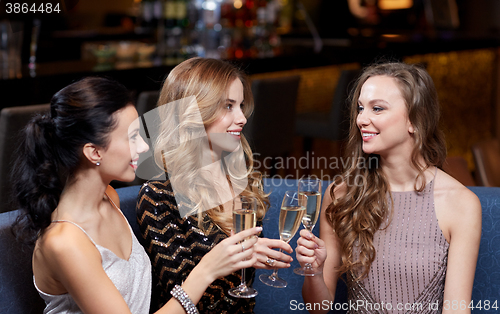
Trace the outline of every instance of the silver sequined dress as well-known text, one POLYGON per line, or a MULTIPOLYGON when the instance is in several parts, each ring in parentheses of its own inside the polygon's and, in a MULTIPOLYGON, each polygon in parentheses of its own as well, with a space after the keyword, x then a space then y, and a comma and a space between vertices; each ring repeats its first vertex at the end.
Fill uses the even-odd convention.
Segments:
MULTIPOLYGON (((354 280, 352 273, 347 276, 348 293, 350 302, 361 306, 351 307, 351 313, 441 313, 443 303, 444 287, 447 265, 448 250, 449 246, 438 224, 434 206, 434 179, 425 186, 423 193, 418 193, 414 191, 404 192, 392 192, 394 211, 392 220, 386 230, 387 222, 374 234, 374 244, 377 256, 371 266, 368 277, 359 282, 354 280)), ((355 257, 360 251, 354 250, 355 257)))
MULTIPOLYGON (((150 306, 152 281, 151 278, 151 266, 150 261, 144 249, 138 241, 129 225, 130 232, 132 237, 132 249, 131 254, 128 260, 124 260, 116 255, 110 250, 95 243, 85 231, 85 230, 73 222, 67 221, 54 221, 57 222, 68 222, 80 228, 90 239, 94 244, 100 253, 102 261, 102 267, 110 279, 119 291, 127 304, 132 314, 148 314, 150 306)), ((62 313, 67 314, 78 314, 83 313, 69 293, 58 295, 53 295, 45 293, 38 288, 34 282, 36 288, 46 305, 43 314, 50 314, 62 313)))

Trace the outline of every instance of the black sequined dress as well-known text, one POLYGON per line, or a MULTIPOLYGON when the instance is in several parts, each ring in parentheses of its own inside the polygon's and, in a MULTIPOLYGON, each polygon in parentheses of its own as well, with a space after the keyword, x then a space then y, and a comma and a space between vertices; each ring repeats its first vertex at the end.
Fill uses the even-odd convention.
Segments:
MULTIPOLYGON (((206 233, 198 228, 198 219, 192 215, 181 219, 170 182, 166 181, 149 181, 141 187, 136 208, 139 226, 143 237, 142 242, 151 260, 153 272, 152 300, 151 311, 156 311, 166 303, 171 297, 170 292, 176 284, 181 284, 203 257, 207 253, 217 244, 228 237, 207 217, 204 222, 206 233)), ((215 280, 207 289, 197 305, 200 313, 228 314, 239 313, 252 313, 255 305, 255 298, 245 299, 237 299, 228 295, 228 290, 239 285, 241 280, 241 270, 222 278, 215 280)), ((247 284, 251 284, 255 275, 255 268, 248 268, 246 275, 247 284)))

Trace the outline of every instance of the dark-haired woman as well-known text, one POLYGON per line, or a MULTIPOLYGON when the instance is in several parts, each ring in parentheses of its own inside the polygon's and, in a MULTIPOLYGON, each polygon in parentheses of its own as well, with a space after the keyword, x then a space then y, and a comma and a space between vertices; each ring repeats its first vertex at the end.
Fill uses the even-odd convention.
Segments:
MULTIPOLYGON (((49 116, 38 116, 28 124, 14 174, 18 204, 23 211, 15 226, 18 235, 28 242, 34 242, 33 267, 35 286, 46 303, 45 313, 149 313, 151 286, 151 268, 148 256, 133 234, 129 225, 119 208, 119 200, 115 191, 108 186, 111 180, 132 181, 135 177, 136 164, 139 154, 148 150, 148 146, 139 135, 138 115, 126 89, 117 82, 102 78, 86 78, 64 88, 52 97, 49 116)), ((164 306, 158 313, 183 313, 193 307, 210 282, 230 271, 249 266, 254 262, 252 245, 257 241, 254 237, 244 242, 245 251, 238 242, 261 231, 255 228, 245 233, 235 235, 217 247, 216 252, 205 259, 192 277, 181 286, 175 287, 173 293, 176 298, 164 306)))
POLYGON ((320 239, 303 230, 298 241, 297 258, 302 264, 307 262, 324 271, 322 275, 304 278, 303 295, 305 302, 333 301, 339 276, 345 273, 351 302, 350 313, 470 313, 469 307, 481 233, 481 206, 475 194, 440 169, 446 157, 445 141, 438 127, 439 109, 436 89, 428 73, 420 67, 401 63, 387 63, 369 67, 361 75, 353 92, 349 141, 346 151, 353 161, 344 171, 342 180, 333 182, 324 198, 320 226, 320 239), (369 157, 377 158, 373 164, 359 163, 369 157))

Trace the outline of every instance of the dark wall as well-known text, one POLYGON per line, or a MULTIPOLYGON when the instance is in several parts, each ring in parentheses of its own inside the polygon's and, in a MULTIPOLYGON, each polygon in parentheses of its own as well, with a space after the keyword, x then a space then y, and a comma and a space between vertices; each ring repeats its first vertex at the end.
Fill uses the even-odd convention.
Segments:
POLYGON ((496 36, 500 35, 500 1, 496 0, 464 0, 459 2, 461 24, 460 28, 469 33, 473 33, 477 35, 490 35, 496 36))

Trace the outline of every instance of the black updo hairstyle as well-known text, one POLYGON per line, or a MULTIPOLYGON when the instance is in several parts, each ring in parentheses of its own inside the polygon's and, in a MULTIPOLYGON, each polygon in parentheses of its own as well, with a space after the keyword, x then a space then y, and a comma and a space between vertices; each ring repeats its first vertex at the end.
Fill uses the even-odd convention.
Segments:
POLYGON ((111 79, 96 77, 87 77, 68 86, 57 92, 52 98, 50 106, 50 115, 37 115, 29 122, 24 131, 24 135, 12 173, 13 188, 18 207, 22 212, 12 227, 17 239, 31 245, 36 241, 38 234, 50 225, 52 213, 58 205, 61 193, 65 185, 72 177, 82 162, 84 144, 92 143, 105 149, 109 143, 109 135, 118 125, 114 113, 133 103, 130 94, 124 86, 111 79))

